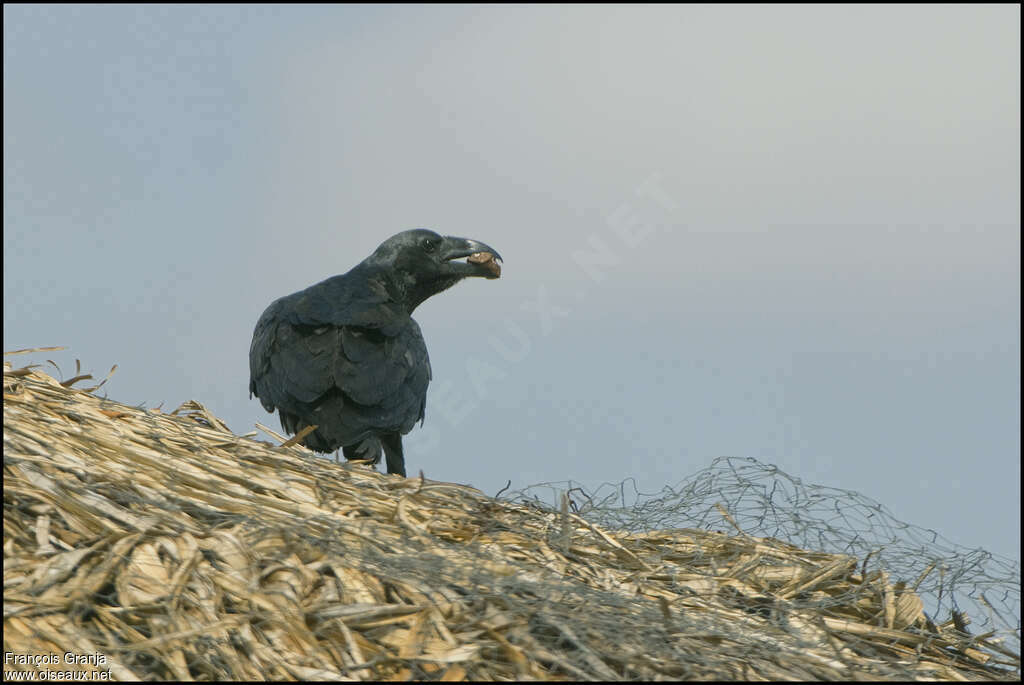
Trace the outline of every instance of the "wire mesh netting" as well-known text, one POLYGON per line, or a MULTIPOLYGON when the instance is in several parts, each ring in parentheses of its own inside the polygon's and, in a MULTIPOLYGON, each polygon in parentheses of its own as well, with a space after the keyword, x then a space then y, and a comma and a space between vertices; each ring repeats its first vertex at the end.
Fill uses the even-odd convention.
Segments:
MULTIPOLYGON (((969 621, 975 634, 997 634, 1015 654, 1020 652, 1020 562, 952 543, 934 531, 897 520, 883 505, 855 491, 805 483, 775 467, 752 458, 720 457, 707 467, 675 486, 667 486, 657 493, 641 493, 632 479, 602 485, 591 491, 573 481, 539 484, 505 495, 507 500, 555 509, 564 492, 570 508, 584 518, 607 529, 635 532, 692 528, 720 530, 732 526, 745 534, 778 539, 804 549, 847 555, 860 560, 861 573, 887 573, 893 580, 904 583, 922 599, 928 622, 947 621, 964 631, 969 621)), ((828 597, 820 606, 843 602, 842 598, 828 597)))
POLYGON ((754 460, 721 459, 679 486, 651 496, 627 491, 628 482, 587 493, 572 483, 550 484, 492 498, 469 486, 381 475, 368 467, 322 460, 301 447, 279 447, 233 434, 201 404, 191 401, 171 414, 124 405, 71 387, 81 378, 60 382, 33 369, 4 367, 4 624, 5 674, 104 671, 117 679, 471 679, 618 680, 681 679, 1019 679, 1019 565, 949 544, 929 531, 901 524, 875 503, 854 493, 807 485, 754 460))

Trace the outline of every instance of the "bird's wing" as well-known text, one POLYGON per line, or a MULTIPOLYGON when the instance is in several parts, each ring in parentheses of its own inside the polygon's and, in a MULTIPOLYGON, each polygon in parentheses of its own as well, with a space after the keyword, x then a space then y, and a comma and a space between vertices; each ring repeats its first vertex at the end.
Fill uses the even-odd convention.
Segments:
POLYGON ((423 418, 426 389, 430 376, 429 360, 419 326, 407 316, 402 326, 392 325, 395 335, 387 335, 379 329, 309 320, 309 299, 304 307, 296 307, 294 301, 284 298, 270 306, 257 324, 250 351, 250 391, 257 395, 268 411, 278 410, 302 416, 321 405, 320 433, 342 442, 371 428, 409 432, 416 421, 423 418))
POLYGON ((280 306, 276 303, 266 311, 257 324, 250 350, 250 391, 257 395, 266 409, 271 412, 276 407, 291 411, 297 411, 297 403, 312 404, 334 386, 333 371, 335 357, 339 348, 339 329, 330 325, 315 327, 296 326, 288 322, 280 306))
POLYGON ((287 303, 281 313, 283 319, 294 325, 306 327, 316 327, 328 324, 338 327, 353 326, 381 331, 387 335, 394 335, 409 322, 409 315, 398 302, 400 295, 382 273, 367 272, 358 268, 346 274, 333 277, 281 300, 287 303))
POLYGON ((361 405, 378 407, 386 414, 405 413, 407 405, 415 399, 424 397, 429 376, 429 362, 425 345, 418 325, 411 319, 395 336, 387 336, 375 330, 344 326, 340 331, 341 353, 336 358, 334 370, 335 383, 348 396, 361 405))

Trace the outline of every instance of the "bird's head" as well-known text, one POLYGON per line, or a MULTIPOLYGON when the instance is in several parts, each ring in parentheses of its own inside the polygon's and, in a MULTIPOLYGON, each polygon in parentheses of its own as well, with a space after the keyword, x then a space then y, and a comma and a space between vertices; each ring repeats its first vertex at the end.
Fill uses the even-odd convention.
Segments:
POLYGON ((366 261, 389 270, 404 293, 410 312, 424 300, 450 287, 464 278, 470 277, 499 278, 501 271, 499 263, 501 258, 497 251, 483 243, 472 239, 440 235, 428 229, 414 229, 399 233, 384 241, 366 261))

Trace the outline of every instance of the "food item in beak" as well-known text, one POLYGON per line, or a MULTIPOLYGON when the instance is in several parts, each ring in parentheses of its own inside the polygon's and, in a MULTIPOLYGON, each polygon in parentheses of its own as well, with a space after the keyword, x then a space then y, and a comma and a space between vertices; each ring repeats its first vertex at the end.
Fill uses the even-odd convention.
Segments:
POLYGON ((468 263, 484 266, 490 273, 486 278, 496 278, 500 277, 501 271, 501 265, 495 260, 494 255, 488 252, 479 252, 471 255, 466 259, 468 263))

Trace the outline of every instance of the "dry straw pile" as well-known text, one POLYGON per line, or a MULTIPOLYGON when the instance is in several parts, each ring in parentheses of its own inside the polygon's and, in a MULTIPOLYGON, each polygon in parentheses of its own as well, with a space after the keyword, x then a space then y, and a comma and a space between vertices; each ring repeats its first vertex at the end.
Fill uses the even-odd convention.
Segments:
MULTIPOLYGON (((1019 658, 985 635, 968 635, 963 617, 937 626, 926 617, 912 584, 894 582, 883 572, 864 572, 861 559, 810 551, 733 529, 723 508, 722 532, 683 529, 631 534, 603 530, 577 515, 500 501, 467 486, 381 475, 363 466, 338 465, 297 447, 276 447, 234 434, 195 402, 170 415, 102 399, 38 371, 4 366, 4 650, 14 654, 103 654, 102 663, 75 666, 83 670, 109 670, 114 679, 392 679, 473 680, 762 679, 1019 679, 1019 658)), ((6 664, 5 670, 40 670, 54 666, 6 664)))

